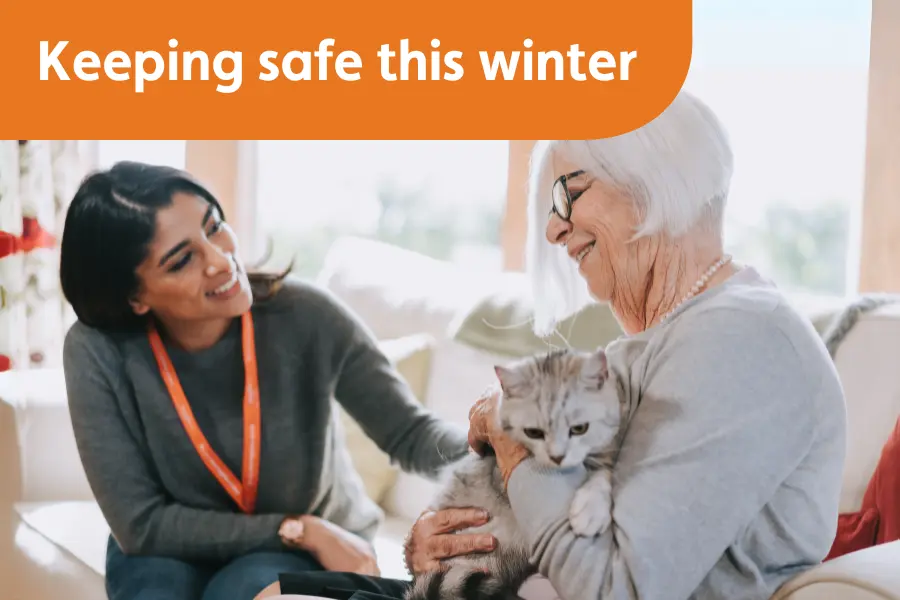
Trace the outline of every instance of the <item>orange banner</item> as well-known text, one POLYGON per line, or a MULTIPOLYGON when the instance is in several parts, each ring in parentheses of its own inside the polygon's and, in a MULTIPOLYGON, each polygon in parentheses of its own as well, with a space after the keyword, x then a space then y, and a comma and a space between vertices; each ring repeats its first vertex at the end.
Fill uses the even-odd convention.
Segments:
POLYGON ((0 70, 3 138, 21 139, 246 139, 522 139, 607 137, 630 131, 653 119, 673 100, 687 75, 692 50, 692 0, 575 0, 559 4, 541 0, 463 0, 441 3, 412 0, 321 2, 215 2, 208 0, 158 0, 142 3, 102 0, 56 1, 4 0, 0 4, 0 70))

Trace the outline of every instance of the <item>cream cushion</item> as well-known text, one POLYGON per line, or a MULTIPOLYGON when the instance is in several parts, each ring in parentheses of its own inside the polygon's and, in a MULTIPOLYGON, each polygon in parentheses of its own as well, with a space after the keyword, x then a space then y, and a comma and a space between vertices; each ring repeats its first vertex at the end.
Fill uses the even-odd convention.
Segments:
MULTIPOLYGON (((447 335, 461 344, 486 351, 494 355, 515 358, 556 348, 568 347, 580 350, 590 350, 606 345, 624 333, 608 305, 599 303, 592 304, 558 324, 554 333, 542 339, 534 334, 532 327, 534 309, 525 276, 518 279, 510 279, 502 288, 483 290, 479 298, 466 309, 459 312, 449 325, 447 335)), ((842 306, 844 300, 807 296, 794 296, 792 300, 800 312, 808 317, 815 328, 822 333, 842 306)))
MULTIPOLYGON (((355 468, 361 477, 367 493, 375 502, 381 504, 396 480, 398 468, 391 463, 390 457, 379 448, 365 433, 361 427, 336 401, 335 406, 339 415, 345 438, 345 442, 355 468)), ((423 334, 399 339, 380 342, 379 346, 409 386, 417 399, 423 399, 427 391, 433 337, 423 334)))
MULTIPOLYGON (((375 240, 356 237, 342 237, 331 246, 317 281, 347 304, 366 324, 378 339, 390 339, 424 333, 436 339, 430 362, 430 383, 422 399, 426 407, 444 419, 466 428, 468 411, 482 390, 496 378, 492 368, 496 357, 456 341, 447 336, 448 327, 461 311, 467 312, 487 295, 506 289, 520 289, 521 274, 464 268, 375 240)), ((411 520, 417 517, 437 491, 434 483, 418 475, 398 472, 395 483, 383 499, 382 506, 390 514, 411 520)))
POLYGON ((891 600, 900 598, 900 540, 849 554, 827 562, 815 569, 809 570, 787 583, 773 596, 772 600, 891 600))

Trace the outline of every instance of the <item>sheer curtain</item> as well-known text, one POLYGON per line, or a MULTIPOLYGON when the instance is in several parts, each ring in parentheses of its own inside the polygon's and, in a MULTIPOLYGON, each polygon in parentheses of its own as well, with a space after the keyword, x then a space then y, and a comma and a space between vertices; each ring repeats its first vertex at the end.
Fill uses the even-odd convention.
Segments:
POLYGON ((59 245, 67 207, 80 181, 90 167, 89 144, 73 140, 0 140, 0 370, 61 366, 62 344, 66 329, 74 320, 71 310, 62 297, 59 282, 59 245))

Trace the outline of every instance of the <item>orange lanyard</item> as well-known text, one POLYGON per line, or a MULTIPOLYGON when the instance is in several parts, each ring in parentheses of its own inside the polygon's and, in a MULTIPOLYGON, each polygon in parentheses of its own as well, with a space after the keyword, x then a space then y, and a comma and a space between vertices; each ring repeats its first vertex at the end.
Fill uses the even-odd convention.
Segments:
POLYGON ((195 419, 167 352, 155 326, 151 323, 148 333, 150 343, 164 381, 185 430, 207 468, 225 489, 243 512, 249 514, 254 511, 257 497, 260 451, 260 409, 258 379, 253 323, 250 311, 242 314, 242 348, 245 373, 245 385, 243 405, 244 430, 243 435, 243 447, 242 484, 211 448, 195 419))

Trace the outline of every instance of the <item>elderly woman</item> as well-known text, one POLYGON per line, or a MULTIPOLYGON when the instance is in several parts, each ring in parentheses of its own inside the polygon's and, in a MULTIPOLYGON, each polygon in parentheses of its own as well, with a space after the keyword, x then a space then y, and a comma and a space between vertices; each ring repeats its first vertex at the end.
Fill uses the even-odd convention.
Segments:
MULTIPOLYGON (((481 399, 471 413, 471 445, 491 444, 508 483, 508 498, 541 573, 564 600, 627 598, 678 600, 689 598, 768 599, 785 581, 821 561, 829 551, 835 532, 845 446, 845 406, 836 370, 816 332, 773 285, 751 267, 735 264, 723 249, 723 216, 732 168, 732 155, 723 129, 708 107, 684 92, 655 120, 631 133, 604 140, 540 142, 534 150, 530 194, 529 268, 534 284, 536 330, 542 334, 593 299, 609 303, 626 334, 607 348, 610 369, 620 390, 635 407, 614 472, 610 529, 595 538, 576 537, 568 522, 569 507, 586 474, 583 469, 547 470, 496 427, 494 396, 481 399)), ((411 533, 407 556, 413 573, 437 567, 440 557, 469 551, 481 541, 465 535, 446 535, 461 513, 423 514, 411 533)), ((283 576, 284 590, 323 594, 312 575, 283 576)), ((356 588, 399 597, 403 588, 374 578, 356 588)))

